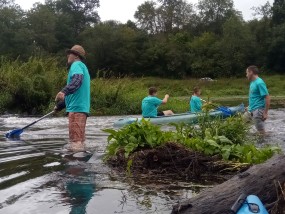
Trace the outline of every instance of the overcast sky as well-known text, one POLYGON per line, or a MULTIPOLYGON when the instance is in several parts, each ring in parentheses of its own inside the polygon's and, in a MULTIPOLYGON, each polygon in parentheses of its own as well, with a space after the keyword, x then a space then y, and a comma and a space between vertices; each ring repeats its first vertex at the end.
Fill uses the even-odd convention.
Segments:
MULTIPOLYGON (((130 19, 134 21, 134 14, 139 4, 140 5, 147 0, 100 0, 100 7, 98 10, 99 16, 101 17, 101 21, 110 20, 110 19, 119 21, 123 23, 130 19)), ((251 8, 263 5, 268 1, 272 4, 274 0, 234 0, 235 4, 235 8, 240 11, 242 11, 244 19, 248 20, 252 18, 252 12, 251 8)), ((44 0, 15 0, 16 3, 20 5, 24 9, 30 9, 35 2, 44 2, 44 0)), ((197 3, 199 0, 186 0, 192 3, 197 3)))

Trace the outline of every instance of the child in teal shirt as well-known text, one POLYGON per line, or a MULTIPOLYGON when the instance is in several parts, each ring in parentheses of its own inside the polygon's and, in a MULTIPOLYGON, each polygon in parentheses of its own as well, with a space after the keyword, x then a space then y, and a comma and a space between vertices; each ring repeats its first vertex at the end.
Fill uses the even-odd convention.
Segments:
POLYGON ((201 93, 201 92, 200 88, 196 87, 195 87, 193 91, 193 94, 190 101, 190 109, 191 113, 197 113, 202 111, 202 102, 200 97, 201 93))
POLYGON ((158 113, 157 109, 161 104, 166 104, 170 95, 166 94, 163 100, 160 99, 156 97, 157 95, 157 89, 154 87, 150 87, 149 90, 149 96, 145 97, 142 101, 142 116, 145 118, 152 118, 160 116, 168 116, 173 114, 174 113, 170 110, 159 112, 158 113))

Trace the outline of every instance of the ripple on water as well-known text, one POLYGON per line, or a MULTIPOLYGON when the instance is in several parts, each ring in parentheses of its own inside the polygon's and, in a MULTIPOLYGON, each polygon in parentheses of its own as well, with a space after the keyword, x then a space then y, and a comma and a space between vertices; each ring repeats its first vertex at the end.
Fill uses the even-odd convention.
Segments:
MULTIPOLYGON (((190 183, 166 181, 147 183, 137 181, 135 184, 127 178, 120 176, 103 163, 103 159, 107 135, 101 129, 111 128, 113 123, 120 117, 88 117, 86 129, 87 137, 87 146, 90 150, 95 151, 94 156, 87 162, 65 162, 57 151, 60 151, 64 144, 68 142, 67 118, 48 118, 39 122, 23 133, 21 140, 13 141, 5 139, 4 134, 9 130, 22 127, 37 119, 32 117, 21 117, 14 116, 0 118, 0 136, 0 178, 0 213, 10 214, 19 213, 65 214, 70 213, 110 213, 125 213, 129 214, 150 213, 169 213, 173 205, 177 200, 192 197, 195 192, 204 187, 190 183)), ((270 110, 270 117, 267 122, 267 129, 271 133, 265 140, 265 144, 279 144, 285 150, 285 128, 284 109, 270 110)))

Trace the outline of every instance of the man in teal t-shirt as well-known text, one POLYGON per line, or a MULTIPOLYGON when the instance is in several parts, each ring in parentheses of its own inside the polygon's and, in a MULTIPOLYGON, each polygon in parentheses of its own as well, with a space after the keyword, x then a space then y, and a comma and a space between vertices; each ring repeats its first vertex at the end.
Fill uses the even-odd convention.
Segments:
MULTIPOLYGON (((86 125, 87 117, 90 112, 90 76, 86 65, 81 61, 85 59, 85 50, 79 45, 75 45, 67 51, 68 60, 68 67, 69 71, 67 81, 67 85, 59 92, 55 98, 56 102, 61 102, 65 101, 66 111, 68 113, 69 123, 69 141, 70 139, 69 149, 74 152, 85 151, 85 129, 86 125)), ((61 109, 58 106, 54 108, 57 111, 61 109)))
POLYGON ((82 75, 82 78, 83 77, 81 86, 73 93, 66 96, 65 95, 66 108, 66 112, 79 112, 89 114, 90 112, 90 76, 88 70, 86 66, 83 62, 79 61, 74 61, 76 62, 73 62, 69 70, 69 72, 67 80, 67 85, 69 85, 72 81, 73 77, 76 75, 82 75))
POLYGON ((246 75, 249 81, 250 81, 249 100, 249 105, 247 109, 247 111, 245 115, 246 119, 253 120, 255 124, 256 129, 262 134, 265 134, 265 125, 264 121, 268 118, 268 112, 270 105, 270 98, 265 82, 257 75, 260 73, 259 69, 255 66, 249 66, 246 71, 246 75))
POLYGON ((145 97, 142 101, 142 116, 145 118, 153 118, 159 116, 166 116, 171 115, 174 113, 170 110, 165 111, 161 112, 158 112, 157 109, 161 104, 166 104, 170 95, 166 94, 163 100, 160 99, 156 97, 157 95, 157 89, 154 87, 150 87, 149 90, 149 96, 145 97))
POLYGON ((201 90, 197 87, 195 87, 193 91, 193 94, 190 100, 190 109, 191 113, 197 113, 202 111, 202 102, 200 97, 201 93, 201 90))

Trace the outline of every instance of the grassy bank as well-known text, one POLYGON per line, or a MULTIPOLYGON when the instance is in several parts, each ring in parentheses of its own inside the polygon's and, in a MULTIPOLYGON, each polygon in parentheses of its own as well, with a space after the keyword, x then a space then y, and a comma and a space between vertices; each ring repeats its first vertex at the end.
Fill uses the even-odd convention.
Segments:
MULTIPOLYGON (((94 79, 92 82, 92 100, 93 114, 106 115, 141 114, 141 101, 147 94, 147 89, 151 86, 156 86, 159 90, 158 97, 162 98, 166 93, 170 94, 170 99, 168 103, 160 108, 162 110, 171 109, 177 113, 189 111, 189 101, 193 87, 198 86, 202 88, 202 98, 224 105, 228 105, 230 106, 242 103, 247 104, 248 102, 248 93, 249 83, 245 78, 221 79, 211 82, 202 82, 196 79, 175 80, 155 78, 124 78, 120 79, 94 79)), ((273 76, 261 76, 266 81, 270 93, 272 97, 272 107, 285 107, 285 87, 283 83, 285 80, 285 76, 275 75, 273 76)))
MULTIPOLYGON (((170 99, 167 105, 162 106, 160 110, 172 109, 176 113, 185 112, 189 110, 189 100, 194 86, 201 86, 204 99, 209 99, 222 105, 235 105, 243 102, 247 105, 247 97, 249 84, 246 78, 218 79, 212 82, 202 82, 197 79, 190 78, 182 80, 165 79, 149 77, 137 78, 96 78, 92 80, 91 87, 91 115, 116 115, 141 114, 141 100, 147 95, 147 91, 150 86, 155 86, 160 90, 158 95, 161 99, 166 93, 170 94, 170 99)), ((44 59, 30 58, 27 62, 23 63, 18 61, 8 61, 2 58, 0 58, 0 113, 15 113, 42 114, 52 109, 54 105, 54 98, 57 92, 65 85, 67 72, 65 68, 57 63, 57 60, 53 58, 44 59)), ((285 76, 277 75, 271 76, 262 76, 267 84, 273 99, 273 106, 285 107, 285 85, 283 84, 285 80, 285 76)))

